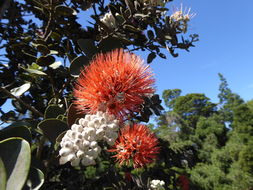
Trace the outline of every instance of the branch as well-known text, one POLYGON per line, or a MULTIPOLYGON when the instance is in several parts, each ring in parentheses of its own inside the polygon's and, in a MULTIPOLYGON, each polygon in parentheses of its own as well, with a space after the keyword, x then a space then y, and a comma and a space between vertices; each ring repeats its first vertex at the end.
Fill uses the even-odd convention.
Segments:
POLYGON ((28 104, 26 103, 18 97, 17 97, 12 94, 6 89, 2 87, 0 87, 0 91, 2 91, 10 97, 15 99, 22 104, 29 110, 35 114, 41 117, 45 116, 44 115, 36 109, 28 104))

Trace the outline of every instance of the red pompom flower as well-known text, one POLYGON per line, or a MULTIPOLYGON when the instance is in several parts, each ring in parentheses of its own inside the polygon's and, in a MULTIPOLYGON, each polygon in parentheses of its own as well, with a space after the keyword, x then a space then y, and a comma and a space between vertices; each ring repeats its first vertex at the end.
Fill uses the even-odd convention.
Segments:
POLYGON ((79 110, 84 111, 88 109, 90 113, 95 113, 98 111, 108 112, 121 119, 125 118, 130 112, 138 112, 142 103, 144 102, 143 97, 154 93, 154 87, 153 89, 154 82, 153 75, 148 65, 144 64, 142 59, 136 55, 126 52, 120 49, 108 53, 97 55, 85 69, 81 72, 74 90, 74 95, 76 98, 75 104, 79 110))
POLYGON ((158 154, 160 149, 157 145, 158 145, 158 140, 155 135, 150 130, 147 126, 139 124, 135 124, 132 126, 128 126, 124 127, 121 131, 121 133, 112 149, 108 150, 110 152, 116 152, 116 155, 112 156, 116 158, 120 165, 124 163, 127 164, 133 163, 134 168, 137 168, 145 166, 145 165, 153 162, 156 158, 158 154))

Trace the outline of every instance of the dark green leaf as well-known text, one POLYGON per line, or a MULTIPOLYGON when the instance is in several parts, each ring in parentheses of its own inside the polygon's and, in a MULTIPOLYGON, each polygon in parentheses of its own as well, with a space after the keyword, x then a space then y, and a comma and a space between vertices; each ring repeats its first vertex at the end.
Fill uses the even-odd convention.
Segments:
POLYGON ((55 9, 56 15, 57 13, 60 17, 61 15, 64 16, 69 16, 76 15, 77 13, 75 10, 69 7, 64 6, 60 5, 58 6, 56 6, 55 9))
POLYGON ((151 63, 155 58, 156 57, 156 53, 155 52, 151 52, 148 56, 147 61, 147 63, 151 63))
POLYGON ((37 50, 43 54, 44 55, 46 55, 50 53, 50 51, 47 47, 47 46, 40 44, 38 45, 37 46, 37 50))
POLYGON ((7 179, 5 167, 3 162, 0 156, 0 188, 1 190, 5 190, 6 188, 6 177, 7 179))
POLYGON ((111 51, 111 50, 119 48, 122 48, 122 44, 120 40, 117 38, 113 37, 109 37, 101 41, 101 44, 100 42, 99 47, 100 51, 105 52, 111 51))
POLYGON ((64 112, 66 111, 57 105, 49 105, 46 109, 44 116, 45 119, 52 118, 57 118, 58 115, 66 113, 64 112))
POLYGON ((70 74, 74 76, 79 76, 81 69, 85 68, 83 67, 87 65, 88 65, 89 61, 89 59, 85 56, 79 56, 72 60, 70 67, 70 74))
POLYGON ((122 25, 125 21, 124 17, 121 15, 118 14, 115 16, 116 22, 118 25, 122 25))
POLYGON ((161 57, 161 58, 166 59, 166 55, 162 53, 157 54, 161 57))
POLYGON ((43 185, 44 181, 44 175, 40 169, 31 167, 30 170, 26 183, 22 190, 39 190, 39 188, 43 185))
POLYGON ((56 138, 63 132, 69 129, 66 123, 60 120, 56 119, 47 119, 45 120, 44 120, 38 124, 38 128, 40 128, 43 132, 44 135, 53 143, 55 143, 56 138))
POLYGON ((78 112, 77 108, 76 108, 75 104, 72 103, 69 107, 67 117, 67 122, 69 127, 73 124, 74 124, 77 119, 79 118, 83 118, 85 115, 85 114, 78 112))
POLYGON ((125 29, 132 32, 140 32, 142 31, 137 28, 133 26, 129 25, 124 25, 124 29, 125 29))
POLYGON ((97 49, 93 40, 91 39, 79 39, 77 42, 82 51, 88 56, 92 56, 91 57, 95 54, 97 53, 97 49))
POLYGON ((148 30, 148 36, 150 40, 153 40, 155 36, 152 30, 148 30))
POLYGON ((60 34, 56 32, 52 32, 50 35, 51 38, 57 41, 60 41, 61 39, 61 35, 60 34))
POLYGON ((28 142, 20 138, 10 138, 0 142, 0 157, 1 157, 6 170, 7 178, 6 190, 21 190, 25 182, 28 175, 30 166, 31 158, 31 154, 30 147, 28 142))
POLYGON ((0 141, 1 141, 8 138, 15 137, 20 137, 24 139, 28 142, 31 143, 31 133, 29 129, 25 126, 11 126, 13 125, 10 126, 5 128, 0 131, 0 141))
POLYGON ((48 66, 55 62, 55 58, 53 56, 49 55, 50 56, 42 56, 37 59, 36 62, 39 66, 48 66))

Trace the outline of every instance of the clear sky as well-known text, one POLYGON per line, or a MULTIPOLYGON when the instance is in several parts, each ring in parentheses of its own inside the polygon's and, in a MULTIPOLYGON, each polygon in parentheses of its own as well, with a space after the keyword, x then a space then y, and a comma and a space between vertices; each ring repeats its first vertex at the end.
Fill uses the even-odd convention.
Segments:
MULTIPOLYGON (((179 57, 175 58, 166 53, 167 59, 156 58, 151 65, 155 73, 157 92, 161 95, 163 90, 168 89, 178 88, 182 90, 183 94, 190 93, 205 93, 213 102, 218 102, 217 96, 219 83, 218 74, 219 72, 223 74, 227 80, 232 91, 238 93, 243 99, 248 100, 253 99, 253 77, 252 73, 253 69, 253 47, 253 11, 252 13, 253 4, 252 0, 237 1, 221 0, 175 0, 167 5, 171 12, 177 6, 178 8, 182 2, 184 7, 191 7, 192 11, 197 14, 190 23, 188 34, 197 33, 200 37, 200 41, 196 43, 196 47, 192 47, 189 52, 183 51, 179 51, 179 57)), ((10 103, 9 102, 2 107, 5 111, 9 110, 10 103)), ((147 52, 140 52, 141 57, 146 60, 147 56, 147 52)), ((88 19, 86 16, 79 19, 88 19)))
MULTIPOLYGON (((182 90, 183 94, 190 93, 204 93, 213 101, 218 102, 217 98, 219 82, 218 73, 222 73, 227 80, 232 91, 239 94, 243 99, 248 100, 253 99, 253 77, 252 73, 253 69, 253 14, 252 10, 253 6, 253 0, 237 1, 221 0, 175 0, 171 3, 168 3, 169 7, 180 7, 180 3, 187 7, 191 7, 191 10, 197 14, 190 23, 189 29, 189 33, 199 33, 200 41, 196 43, 196 47, 191 48, 189 52, 183 51, 179 51, 180 55, 176 59, 170 56, 165 60, 160 58, 155 60, 151 65, 156 75, 156 82, 158 93, 161 94, 163 90, 168 89, 178 88, 182 90)), ((143 54, 141 56, 147 56, 143 54)))

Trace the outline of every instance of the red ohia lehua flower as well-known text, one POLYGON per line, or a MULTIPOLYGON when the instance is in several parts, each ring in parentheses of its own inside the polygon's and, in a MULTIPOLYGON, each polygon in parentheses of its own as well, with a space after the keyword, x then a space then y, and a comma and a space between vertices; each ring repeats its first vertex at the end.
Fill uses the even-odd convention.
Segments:
POLYGON ((178 184, 181 188, 183 190, 189 190, 190 189, 189 185, 190 183, 188 178, 184 175, 180 175, 178 178, 178 184))
POLYGON ((137 168, 145 166, 147 164, 151 163, 156 159, 160 149, 157 145, 158 145, 158 140, 155 135, 156 134, 152 133, 148 127, 144 125, 138 124, 134 124, 133 126, 129 126, 129 125, 122 128, 119 136, 115 143, 115 144, 112 148, 107 151, 112 152, 116 152, 116 155, 112 156, 117 158, 116 159, 119 163, 120 165, 125 163, 126 164, 134 163, 133 164, 134 168, 137 168))
POLYGON ((105 54, 99 54, 91 61, 90 65, 85 68, 84 69, 77 80, 74 91, 74 95, 76 98, 75 104, 79 110, 84 111, 88 109, 90 113, 94 113, 100 111, 108 112, 123 120, 130 112, 138 112, 141 104, 144 102, 143 97, 154 93, 153 83, 154 84, 153 75, 148 65, 144 64, 142 59, 136 55, 126 52, 121 49, 118 49, 105 54))

